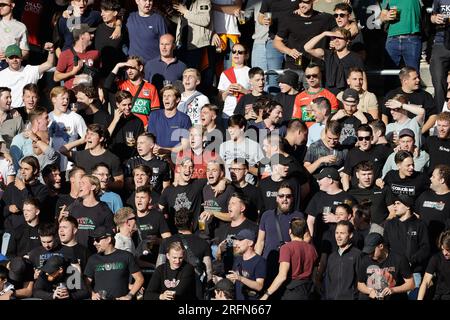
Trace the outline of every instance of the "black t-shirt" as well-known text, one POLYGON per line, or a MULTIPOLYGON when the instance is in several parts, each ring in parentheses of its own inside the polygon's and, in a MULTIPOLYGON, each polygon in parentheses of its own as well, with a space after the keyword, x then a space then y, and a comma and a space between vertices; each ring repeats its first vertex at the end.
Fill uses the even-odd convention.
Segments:
POLYGON ((172 233, 176 233, 176 229, 174 225, 174 217, 176 211, 182 208, 186 208, 192 212, 194 216, 194 230, 197 228, 198 218, 201 212, 202 198, 202 191, 207 179, 197 179, 192 181, 187 185, 171 186, 163 190, 159 202, 159 204, 165 207, 165 211, 168 212, 168 220, 169 227, 172 233))
POLYGON ((83 245, 77 243, 76 245, 69 247, 71 246, 62 245, 59 251, 59 252, 64 258, 66 260, 70 263, 80 263, 82 273, 85 269, 88 259, 91 255, 90 251, 84 246, 81 246, 83 245))
POLYGON ((78 151, 73 152, 73 160, 76 165, 85 169, 87 174, 91 174, 94 166, 99 163, 104 162, 109 166, 112 176, 115 177, 123 174, 120 164, 120 161, 118 157, 108 150, 107 150, 102 154, 98 156, 93 156, 89 150, 84 150, 78 151))
POLYGON ((144 126, 142 121, 137 117, 132 114, 127 119, 123 118, 120 119, 111 135, 110 145, 109 149, 116 155, 120 158, 121 162, 122 162, 130 158, 136 154, 136 148, 127 146, 126 141, 126 132, 133 132, 135 139, 142 133, 144 132, 144 126))
POLYGON ((132 173, 133 169, 139 165, 143 165, 147 166, 152 169, 152 174, 150 183, 152 187, 156 192, 161 193, 163 188, 163 181, 171 181, 171 174, 169 166, 167 162, 154 157, 150 160, 146 160, 139 156, 135 156, 130 159, 126 162, 125 169, 125 173, 126 177, 132 177, 132 173))
POLYGON ((77 242, 91 250, 92 247, 89 241, 89 235, 94 231, 96 227, 101 226, 105 226, 107 229, 112 230, 114 226, 113 216, 112 212, 106 204, 100 201, 98 204, 92 207, 87 207, 83 205, 81 201, 75 201, 69 209, 70 215, 77 219, 79 225, 77 235, 77 242))
MULTIPOLYGON (((404 280, 413 277, 406 257, 398 255, 394 253, 389 253, 388 257, 384 261, 380 263, 371 259, 369 255, 363 255, 358 275, 358 281, 366 284, 369 288, 373 288, 380 292, 387 287, 396 287, 404 284, 404 280)), ((397 293, 383 298, 386 300, 407 300, 407 293, 397 293)), ((368 300, 368 296, 360 293, 360 299, 368 300)))
POLYGON ((259 189, 261 196, 263 200, 263 208, 262 213, 268 210, 272 210, 277 208, 276 197, 277 199, 278 191, 279 187, 286 181, 292 188, 293 198, 294 202, 292 210, 296 211, 300 210, 300 183, 298 179, 293 177, 276 182, 270 177, 266 178, 261 180, 259 185, 259 189))
POLYGON ((268 93, 264 92, 259 96, 255 96, 251 93, 247 94, 243 96, 242 97, 237 104, 235 109, 234 112, 235 115, 238 114, 245 116, 245 110, 247 106, 251 106, 253 109, 253 105, 257 102, 258 98, 263 97, 269 97, 268 93))
POLYGON ((39 225, 33 227, 26 224, 20 226, 13 231, 8 245, 7 254, 8 257, 23 256, 29 253, 33 249, 41 246, 40 237, 39 239, 38 231, 39 225))
POLYGON ((140 270, 136 263, 133 255, 127 251, 116 249, 114 252, 108 255, 98 254, 92 255, 89 259, 84 274, 94 281, 93 291, 106 290, 108 297, 113 299, 119 297, 125 296, 129 292, 128 287, 130 276, 140 270))
MULTIPOLYGON (((269 28, 269 36, 272 40, 277 33, 280 24, 282 20, 288 15, 292 14, 298 8, 299 0, 292 0, 288 1, 284 0, 266 0, 261 3, 260 13, 263 14, 267 12, 272 12, 272 23, 269 28)), ((257 15, 257 13, 254 14, 257 15)))
MULTIPOLYGON (((394 122, 391 114, 390 109, 385 106, 385 102, 390 99, 399 94, 403 95, 407 99, 407 103, 422 106, 425 110, 425 120, 427 120, 430 116, 438 113, 438 109, 435 104, 435 102, 431 94, 421 89, 418 90, 411 93, 406 93, 400 87, 388 92, 381 106, 381 110, 382 114, 388 116, 388 123, 394 122)), ((416 115, 408 111, 408 118, 414 118, 416 115)))
POLYGON ((364 189, 360 188, 356 185, 347 192, 354 197, 358 203, 366 202, 366 201, 370 200, 371 223, 372 222, 380 224, 386 219, 388 215, 387 205, 388 197, 387 199, 389 190, 385 187, 382 189, 376 186, 370 188, 364 189))
MULTIPOLYGON (((428 188, 430 184, 430 180, 426 174, 419 172, 415 171, 411 177, 407 177, 403 179, 400 178, 398 170, 390 170, 386 175, 384 179, 385 184, 395 196, 397 194, 402 194, 410 196, 415 199, 423 192, 428 188)), ((389 199, 388 205, 392 204, 394 201, 389 199)))
POLYGON ((125 56, 122 50, 122 46, 124 37, 125 28, 122 28, 122 36, 116 39, 111 39, 110 37, 114 31, 114 28, 108 26, 104 23, 101 23, 97 28, 95 32, 94 44, 94 48, 99 51, 102 63, 101 72, 102 76, 106 77, 118 62, 124 61, 126 57, 125 56))
MULTIPOLYGON (((305 43, 315 36, 325 31, 331 30, 337 25, 334 18, 331 14, 314 11, 311 17, 302 17, 293 13, 284 15, 278 26, 279 28, 277 34, 281 39, 282 37, 288 48, 294 48, 303 53, 302 66, 304 68, 308 65, 312 57, 309 54, 305 53, 304 47, 305 43)), ((299 69, 299 66, 295 65, 293 57, 287 56, 286 59, 286 68, 293 69, 299 69)), ((316 47, 325 48, 325 39, 323 39, 316 47)))
POLYGON ((191 300, 195 299, 195 276, 194 267, 187 262, 183 262, 179 268, 175 270, 171 269, 168 263, 165 263, 157 267, 153 274, 145 294, 145 300, 159 300, 159 295, 167 290, 175 291, 175 300, 191 300))
POLYGON ((143 217, 137 216, 137 220, 136 220, 142 239, 146 239, 150 236, 155 235, 159 237, 163 233, 170 232, 169 228, 163 214, 156 209, 152 209, 148 214, 143 217))
POLYGON ((450 220, 450 192, 442 195, 437 194, 431 190, 425 190, 417 199, 415 205, 415 211, 425 223, 427 226, 430 239, 430 243, 433 251, 440 250, 436 245, 440 233, 446 229, 446 225, 450 220))
POLYGON ((293 114, 294 104, 296 96, 296 94, 292 95, 280 92, 272 99, 282 105, 283 109, 283 119, 282 117, 283 124, 287 125, 287 122, 292 119, 293 114))
POLYGON ((348 193, 344 191, 333 195, 328 194, 322 191, 319 191, 313 196, 308 205, 305 211, 309 215, 315 217, 313 238, 317 249, 321 241, 322 236, 325 231, 329 229, 329 224, 323 223, 323 215, 322 215, 324 207, 331 207, 331 212, 334 213, 336 206, 343 203, 347 203, 351 207, 356 204, 356 200, 348 193))
POLYGON ((381 177, 383 167, 388 157, 393 150, 383 145, 373 145, 369 151, 363 151, 356 147, 350 150, 347 155, 344 165, 344 170, 342 171, 351 177, 352 185, 357 185, 358 182, 356 176, 356 172, 355 168, 360 162, 365 161, 370 161, 374 166, 374 178, 376 179, 381 177))
POLYGON ((63 194, 59 196, 57 201, 56 204, 56 211, 55 213, 56 217, 59 217, 59 213, 61 209, 64 205, 67 207, 73 203, 76 199, 71 197, 70 194, 63 194))
POLYGON ((46 261, 54 255, 57 255, 62 256, 60 252, 59 252, 61 247, 57 245, 56 247, 55 247, 50 250, 46 250, 44 247, 40 246, 30 251, 28 255, 29 256, 29 260, 32 264, 35 269, 40 269, 46 261))
POLYGON ((350 52, 340 60, 335 51, 328 50, 324 50, 325 76, 326 81, 323 83, 326 83, 326 88, 336 95, 347 87, 347 79, 349 74, 349 70, 354 67, 360 68, 364 70, 364 63, 359 55, 353 52, 350 52))
POLYGON ((250 219, 251 221, 256 222, 259 220, 259 212, 262 212, 263 204, 263 200, 259 191, 259 188, 249 183, 245 187, 239 188, 235 186, 236 192, 240 192, 244 194, 247 198, 249 203, 246 209, 245 214, 246 218, 250 219))
POLYGON ((431 274, 431 275, 436 274, 436 289, 434 299, 441 300, 441 295, 446 295, 448 300, 450 293, 450 260, 445 259, 441 251, 433 256, 431 258, 429 262, 425 272, 431 274))
MULTIPOLYGON (((357 130, 361 123, 359 119, 354 116, 347 116, 338 120, 342 127, 340 138, 340 142, 342 146, 347 147, 353 147, 357 140, 357 130)), ((363 113, 367 119, 369 124, 372 120, 373 122, 373 117, 368 113, 363 113)))
POLYGON ((431 174, 435 167, 440 164, 450 165, 450 139, 440 139, 435 136, 431 136, 426 139, 423 147, 425 151, 429 154, 430 158, 429 164, 429 168, 428 172, 431 174))
POLYGON ((284 151, 297 160, 298 162, 303 163, 307 151, 307 147, 306 145, 292 146, 288 143, 286 142, 284 145, 284 151))
POLYGON ((78 112, 83 118, 87 126, 94 123, 102 125, 106 130, 111 122, 112 118, 112 117, 109 113, 103 110, 98 110, 96 113, 92 114, 88 114, 83 110, 79 112, 78 112))
POLYGON ((192 234, 176 234, 172 236, 163 240, 160 246, 159 253, 164 255, 167 253, 167 249, 171 243, 176 242, 180 242, 184 245, 182 239, 184 239, 190 249, 196 258, 197 257, 202 262, 204 257, 212 257, 211 249, 208 242, 204 239, 203 239, 196 235, 192 234))

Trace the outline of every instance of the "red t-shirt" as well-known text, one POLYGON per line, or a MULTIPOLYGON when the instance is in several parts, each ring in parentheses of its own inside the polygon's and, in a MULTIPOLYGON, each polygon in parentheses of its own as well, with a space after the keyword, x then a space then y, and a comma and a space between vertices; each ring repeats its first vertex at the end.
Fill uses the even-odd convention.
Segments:
POLYGON ((191 158, 194 163, 194 171, 191 179, 202 179, 206 178, 206 170, 208 162, 218 159, 215 153, 210 151, 205 151, 199 155, 195 154, 191 149, 185 150, 180 151, 177 155, 175 171, 179 173, 179 166, 182 160, 187 157, 191 158))
MULTIPOLYGON (((58 72, 66 73, 72 70, 74 66, 74 55, 70 49, 66 49, 60 54, 56 68, 58 72)), ((85 65, 94 67, 95 68, 100 68, 100 52, 97 50, 90 50, 84 53, 77 53, 78 57, 83 61, 85 65)), ((64 85, 67 89, 72 89, 73 85, 74 77, 65 80, 64 85)))
POLYGON ((300 119, 302 121, 309 127, 316 122, 313 115, 307 107, 311 104, 314 99, 320 97, 325 97, 330 101, 332 113, 336 112, 339 108, 339 104, 337 99, 333 93, 328 90, 323 88, 322 90, 316 93, 311 93, 306 90, 301 92, 296 96, 294 104, 293 114, 292 118, 300 119))
MULTIPOLYGON (((132 113, 143 121, 145 128, 148 124, 148 119, 150 112, 156 110, 160 108, 160 103, 158 93, 156 87, 152 84, 146 81, 142 88, 132 107, 132 113)), ((124 81, 119 81, 117 85, 120 90, 125 90, 131 93, 133 98, 140 85, 135 85, 129 80, 122 80, 124 81)))
POLYGON ((313 268, 318 257, 318 255, 313 245, 303 241, 290 241, 283 245, 280 249, 280 253, 279 262, 286 262, 290 263, 291 275, 291 280, 299 280, 306 279, 310 278, 312 274, 313 268))

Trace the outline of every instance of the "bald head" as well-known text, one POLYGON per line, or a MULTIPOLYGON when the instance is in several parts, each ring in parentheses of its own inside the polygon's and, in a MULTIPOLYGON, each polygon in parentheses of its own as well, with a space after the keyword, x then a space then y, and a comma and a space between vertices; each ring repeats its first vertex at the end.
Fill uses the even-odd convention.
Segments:
POLYGON ((165 34, 160 37, 159 47, 160 45, 160 54, 162 58, 172 58, 173 56, 173 52, 175 48, 175 38, 170 34, 165 34))

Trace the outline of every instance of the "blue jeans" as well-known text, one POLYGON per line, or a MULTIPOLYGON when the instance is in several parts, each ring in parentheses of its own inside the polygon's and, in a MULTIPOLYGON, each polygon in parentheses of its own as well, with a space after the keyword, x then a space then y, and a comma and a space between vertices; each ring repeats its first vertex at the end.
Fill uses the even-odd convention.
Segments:
POLYGON ((387 38, 385 47, 388 55, 394 67, 399 67, 400 65, 401 58, 403 58, 405 65, 415 68, 418 73, 420 73, 420 61, 422 46, 421 40, 421 36, 413 34, 414 35, 402 35, 389 37, 387 38))
MULTIPOLYGON (((261 67, 264 71, 271 70, 275 70, 282 69, 282 66, 284 58, 283 54, 273 47, 273 41, 274 40, 270 39, 264 43, 254 43, 252 51, 252 67, 261 67)), ((271 91, 275 88, 279 89, 278 88, 277 75, 268 75, 267 77, 266 90, 271 91)))

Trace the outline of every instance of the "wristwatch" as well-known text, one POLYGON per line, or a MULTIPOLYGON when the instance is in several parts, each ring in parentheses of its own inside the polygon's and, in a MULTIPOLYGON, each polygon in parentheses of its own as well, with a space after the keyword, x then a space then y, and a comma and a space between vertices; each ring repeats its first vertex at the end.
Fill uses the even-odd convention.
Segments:
POLYGON ((264 293, 265 294, 268 296, 270 296, 271 295, 267 289, 264 293))

